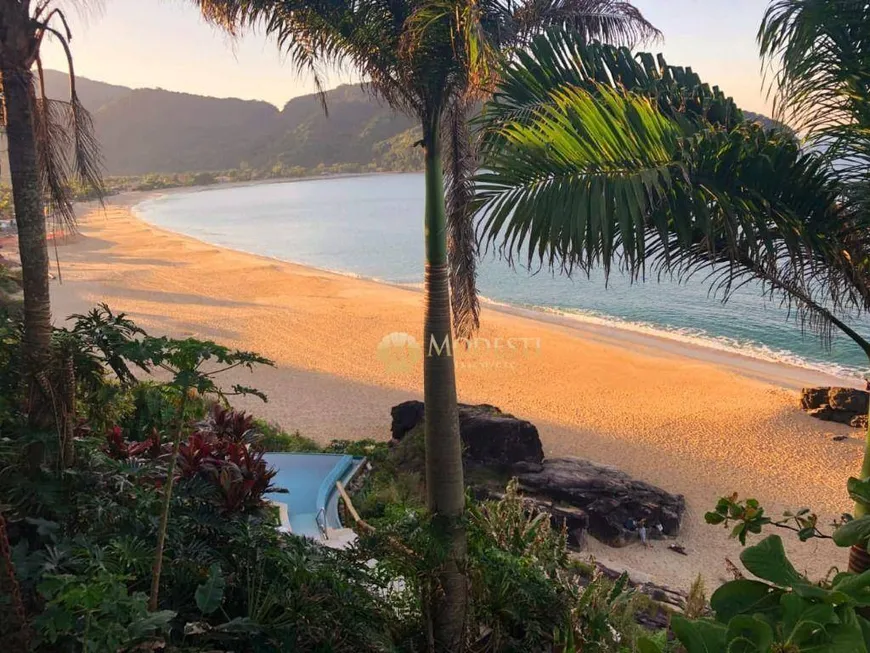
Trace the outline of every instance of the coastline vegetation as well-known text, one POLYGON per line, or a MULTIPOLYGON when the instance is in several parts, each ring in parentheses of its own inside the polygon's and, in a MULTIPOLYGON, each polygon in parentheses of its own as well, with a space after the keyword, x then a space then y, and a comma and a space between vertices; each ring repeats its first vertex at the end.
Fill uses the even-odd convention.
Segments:
POLYGON ((426 2, 324 4, 261 0, 198 0, 205 17, 232 32, 263 22, 299 68, 317 74, 324 65, 350 62, 387 103, 418 118, 426 183, 424 429, 392 449, 375 442, 333 442, 323 450, 313 441, 232 409, 231 395, 266 397, 254 387, 220 383, 225 372, 272 364, 261 356, 203 340, 154 337, 104 304, 56 329, 50 319, 46 216, 72 227, 72 203, 132 184, 141 189, 303 176, 309 171, 283 167, 102 181, 87 117, 72 86, 70 102, 52 109, 39 88, 39 45, 47 32, 67 46, 70 36, 63 13, 48 3, 11 2, 0 14, 0 49, 14 210, 21 244, 23 303, 0 295, 0 638, 15 651, 422 651, 711 653, 867 652, 870 648, 870 430, 863 468, 844 490, 856 505, 828 535, 806 508, 773 521, 756 500, 725 496, 705 517, 745 543, 769 526, 796 531, 799 539, 828 538, 851 551, 848 569, 817 580, 802 575, 788 559, 780 536, 770 535, 745 547, 740 558, 747 573, 714 589, 708 605, 698 584, 683 614, 668 614, 666 627, 641 627, 638 617, 659 609, 638 595, 625 574, 612 581, 569 555, 566 532, 525 504, 512 481, 499 501, 474 501, 465 490, 451 338, 470 334, 478 327, 473 212, 484 207, 483 233, 509 257, 517 253, 568 273, 614 262, 638 276, 653 254, 659 271, 675 276, 713 269, 713 287, 726 294, 747 275, 765 280, 772 295, 794 303, 810 325, 828 336, 841 311, 870 309, 867 285, 868 169, 867 58, 852 45, 870 43, 868 3, 775 0, 758 35, 763 57, 783 64, 775 80, 780 106, 821 150, 802 150, 793 133, 749 123, 732 101, 688 71, 595 39, 635 43, 658 34, 628 3, 511 6, 426 2), (355 547, 337 552, 279 530, 265 495, 277 490, 265 451, 346 451, 367 456, 376 468, 356 494, 366 527, 355 547), (486 101, 479 143, 466 122, 472 105, 486 101))
MULTIPOLYGON (((159 649, 179 651, 249 650, 426 651, 427 595, 434 589, 445 546, 428 515, 422 493, 403 506, 391 503, 388 514, 365 513, 379 528, 347 552, 332 551, 306 539, 280 533, 263 495, 276 489, 262 453, 268 449, 339 452, 367 455, 379 474, 365 486, 382 486, 393 472, 385 443, 336 441, 324 448, 228 407, 228 394, 257 392, 240 384, 221 390, 213 363, 220 369, 269 363, 253 354, 231 351, 206 341, 151 338, 123 315, 101 306, 53 333, 54 348, 76 358, 76 414, 71 437, 28 427, 21 400, 20 321, 7 312, 0 323, 0 382, 5 400, 0 407, 0 494, 3 498, 0 543, 0 639, 24 651, 109 651, 159 649), (24 443, 40 442, 45 462, 35 471, 26 463, 24 443), (171 369, 170 381, 152 380, 152 371, 171 369), (397 553, 395 537, 407 544, 397 553)), ((511 489, 502 502, 469 503, 470 642, 491 651, 630 650, 642 638, 664 642, 666 637, 643 629, 633 621, 637 611, 659 610, 627 586, 625 577, 613 582, 568 559, 565 534, 523 508, 521 498, 511 489)))

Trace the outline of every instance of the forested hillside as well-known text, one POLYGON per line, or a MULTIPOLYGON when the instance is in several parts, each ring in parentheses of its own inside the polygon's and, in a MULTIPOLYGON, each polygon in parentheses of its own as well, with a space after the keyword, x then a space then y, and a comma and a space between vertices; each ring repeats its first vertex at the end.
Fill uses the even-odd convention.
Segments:
MULTIPOLYGON (((421 168, 421 154, 411 146, 416 139, 405 133, 412 127, 412 121, 377 102, 357 86, 345 85, 328 92, 328 118, 324 113, 318 97, 311 95, 294 98, 281 110, 266 102, 205 97, 156 89, 134 89, 78 78, 77 89, 84 105, 91 111, 109 175, 133 175, 198 171, 217 171, 241 168, 314 169, 321 165, 354 164, 388 170, 410 170, 421 168)), ((68 77, 56 71, 46 71, 47 92, 50 97, 65 98, 68 94, 68 77)))

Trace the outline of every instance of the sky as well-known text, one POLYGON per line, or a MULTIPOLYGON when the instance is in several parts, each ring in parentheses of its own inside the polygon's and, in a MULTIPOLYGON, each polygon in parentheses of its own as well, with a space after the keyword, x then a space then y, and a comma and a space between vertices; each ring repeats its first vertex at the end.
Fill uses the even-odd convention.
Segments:
MULTIPOLYGON (((291 97, 313 92, 313 80, 296 74, 289 62, 283 61, 274 42, 254 33, 235 41, 203 22, 192 0, 102 0, 102 7, 87 14, 69 16, 73 33, 72 47, 77 75, 105 82, 133 87, 154 87, 209 96, 265 100, 281 108, 291 97)), ((768 0, 634 0, 634 4, 663 32, 664 42, 643 47, 648 50, 663 53, 670 64, 691 66, 708 83, 719 86, 744 109, 770 114, 769 105, 764 96, 755 36, 768 0)), ((65 60, 59 45, 54 42, 44 49, 44 63, 46 68, 65 69, 65 60)), ((355 81, 347 72, 330 77, 330 85, 355 81)))

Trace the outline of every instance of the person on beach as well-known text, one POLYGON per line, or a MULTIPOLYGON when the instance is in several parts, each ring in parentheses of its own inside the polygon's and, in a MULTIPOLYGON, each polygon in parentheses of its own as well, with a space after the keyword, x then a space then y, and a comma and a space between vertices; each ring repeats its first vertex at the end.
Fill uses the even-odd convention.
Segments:
POLYGON ((650 546, 647 537, 647 531, 646 524, 645 520, 642 520, 638 529, 640 540, 645 548, 649 548, 650 546))

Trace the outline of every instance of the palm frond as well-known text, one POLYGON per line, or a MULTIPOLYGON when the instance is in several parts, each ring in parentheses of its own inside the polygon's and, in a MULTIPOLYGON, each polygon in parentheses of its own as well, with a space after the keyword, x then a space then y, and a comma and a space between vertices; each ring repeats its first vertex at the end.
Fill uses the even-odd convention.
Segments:
POLYGON ((485 107, 482 125, 489 135, 476 190, 480 236, 510 260, 523 253, 526 265, 541 264, 568 272, 602 266, 606 275, 615 264, 637 279, 650 271, 680 280, 703 274, 712 292, 727 301, 734 291, 752 279, 761 281, 767 294, 794 309, 802 324, 828 338, 832 324, 842 329, 838 312, 870 309, 870 214, 865 212, 868 186, 853 184, 846 194, 837 169, 819 152, 803 150, 789 133, 746 122, 731 100, 703 85, 691 71, 672 68, 659 59, 657 70, 649 67, 650 55, 634 57, 618 49, 579 43, 558 32, 535 40, 530 53, 510 65, 492 101, 485 107), (644 75, 625 75, 639 61, 644 75))
POLYGON ((445 193, 448 229, 448 258, 450 270, 451 304, 456 335, 467 338, 474 334, 479 326, 479 302, 476 285, 477 243, 474 231, 472 203, 474 195, 473 176, 477 167, 474 148, 466 116, 468 108, 466 102, 456 101, 449 107, 442 128, 443 158, 445 173, 445 193))
POLYGON ((865 176, 870 165, 870 35, 870 4, 860 0, 777 0, 768 7, 758 34, 758 41, 762 58, 769 73, 769 93, 774 97, 776 115, 806 135, 833 159, 845 160, 841 172, 849 177, 854 172, 865 176))
POLYGON ((563 28, 575 34, 586 43, 597 41, 634 47, 641 43, 661 40, 662 33, 646 19, 641 11, 628 2, 616 0, 533 0, 525 4, 521 4, 514 13, 520 44, 526 44, 528 37, 550 28, 556 27, 563 28))
POLYGON ((45 94, 44 75, 40 56, 36 57, 38 93, 34 109, 35 132, 42 186, 46 198, 46 206, 49 216, 54 217, 57 228, 68 231, 75 231, 75 214, 72 203, 73 195, 70 187, 73 180, 92 191, 101 203, 106 193, 102 178, 102 159, 91 116, 81 103, 76 92, 76 82, 73 58, 69 45, 70 31, 64 15, 59 9, 49 11, 40 26, 41 34, 52 33, 61 44, 67 59, 70 88, 70 98, 68 102, 48 99, 45 94), (57 31, 46 22, 56 15, 63 25, 65 33, 57 31))
POLYGON ((63 103, 43 97, 37 99, 34 106, 34 133, 37 146, 37 155, 40 186, 43 191, 46 212, 54 222, 54 228, 69 233, 73 232, 76 226, 75 215, 69 181, 67 156, 72 147, 72 140, 66 128, 66 111, 63 103))
POLYGON ((608 272, 618 250, 622 249, 627 267, 634 269, 643 264, 648 216, 665 201, 673 186, 672 177, 686 174, 676 156, 682 132, 674 122, 661 115, 647 99, 634 95, 624 95, 602 86, 594 94, 575 86, 550 92, 551 102, 536 109, 529 118, 497 127, 503 146, 489 150, 482 164, 486 171, 477 176, 477 203, 483 217, 479 227, 487 243, 499 243, 500 251, 511 261, 514 253, 526 250, 526 264, 531 265, 536 259, 570 274, 575 266, 586 270, 600 262, 608 272))
MULTIPOLYGON (((601 266, 608 275, 614 263, 635 278, 643 276, 648 264, 658 272, 685 278, 707 268, 715 271, 710 286, 727 299, 748 273, 744 261, 751 261, 781 293, 787 286, 802 288, 807 298, 817 294, 836 307, 870 307, 866 276, 851 262, 868 258, 866 243, 847 239, 862 229, 846 225, 837 182, 822 156, 801 151, 792 137, 747 123, 730 130, 714 127, 686 132, 678 122, 663 115, 648 99, 601 86, 594 93, 574 86, 551 92, 551 100, 526 119, 498 127, 503 146, 487 152, 477 184, 481 235, 511 261, 516 253, 524 253, 527 266, 537 262, 569 273, 601 266)), ((796 295, 785 298, 801 306, 808 303, 796 295)))
POLYGON ((870 45, 870 5, 861 0, 775 0, 766 11, 758 35, 761 56, 771 71, 770 90, 774 95, 781 113, 795 122, 794 128, 811 130, 831 124, 847 124, 856 113, 867 113, 866 100, 868 76, 867 56, 870 45))
POLYGON ((503 70, 498 87, 485 107, 482 121, 490 127, 496 123, 522 120, 548 101, 552 91, 565 87, 581 87, 594 92, 598 85, 605 85, 643 95, 653 99, 662 113, 680 122, 731 127, 743 121, 743 115, 732 99, 719 89, 705 84, 692 69, 669 65, 661 55, 655 57, 646 53, 633 54, 629 48, 599 43, 588 43, 580 36, 569 31, 552 30, 535 38, 526 50, 519 52, 503 70))

